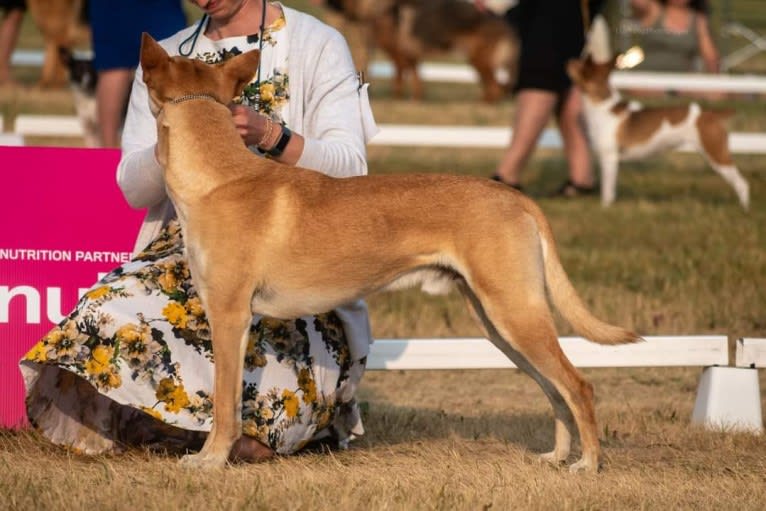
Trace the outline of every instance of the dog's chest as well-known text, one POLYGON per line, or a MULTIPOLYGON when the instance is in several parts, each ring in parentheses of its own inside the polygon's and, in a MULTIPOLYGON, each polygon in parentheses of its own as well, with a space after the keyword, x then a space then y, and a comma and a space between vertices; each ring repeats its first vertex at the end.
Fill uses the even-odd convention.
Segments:
POLYGON ((616 134, 621 121, 620 117, 603 108, 586 105, 585 110, 586 124, 590 142, 594 149, 598 152, 613 152, 618 150, 616 134))

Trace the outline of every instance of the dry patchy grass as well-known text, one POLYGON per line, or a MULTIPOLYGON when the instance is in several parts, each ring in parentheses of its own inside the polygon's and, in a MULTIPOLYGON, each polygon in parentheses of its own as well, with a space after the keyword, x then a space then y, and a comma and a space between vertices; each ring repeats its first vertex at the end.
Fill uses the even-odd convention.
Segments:
POLYGON ((368 432, 348 451, 319 450, 255 465, 243 465, 212 472, 183 471, 174 457, 137 451, 110 457, 80 457, 52 447, 32 433, 0 433, 0 494, 7 509, 129 509, 313 509, 700 509, 762 509, 762 494, 766 479, 766 445, 762 436, 706 431, 688 426, 699 369, 603 369, 585 371, 596 386, 604 459, 602 472, 597 475, 574 475, 537 463, 536 455, 552 446, 552 415, 543 394, 529 378, 513 370, 460 371, 396 371, 367 373, 360 396, 366 404, 365 422, 368 432))

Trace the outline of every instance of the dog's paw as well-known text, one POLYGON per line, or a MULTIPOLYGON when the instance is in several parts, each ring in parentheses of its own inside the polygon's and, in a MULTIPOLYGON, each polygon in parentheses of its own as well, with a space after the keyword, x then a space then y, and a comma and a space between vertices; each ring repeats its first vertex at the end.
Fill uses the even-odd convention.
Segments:
POLYGON ((553 465, 558 467, 564 463, 568 455, 566 454, 561 454, 554 450, 550 452, 545 453, 538 456, 538 460, 542 463, 553 465))
POLYGON ((569 473, 597 473, 599 469, 599 463, 583 458, 569 466, 569 473))
POLYGON ((226 466, 227 462, 227 456, 220 456, 199 452, 201 453, 184 455, 179 462, 182 467, 193 469, 203 469, 205 470, 222 468, 226 466))

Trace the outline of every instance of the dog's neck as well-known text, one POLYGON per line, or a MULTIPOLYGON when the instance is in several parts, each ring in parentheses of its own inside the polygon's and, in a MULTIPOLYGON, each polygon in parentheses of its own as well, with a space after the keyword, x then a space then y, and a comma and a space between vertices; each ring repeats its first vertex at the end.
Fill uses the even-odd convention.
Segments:
POLYGON ((583 94, 583 100, 586 108, 593 110, 600 110, 605 111, 610 110, 615 106, 622 101, 622 96, 616 88, 609 86, 609 96, 603 99, 594 99, 587 94, 583 94))
POLYGON ((190 94, 165 103, 158 117, 158 143, 161 162, 165 169, 165 182, 174 195, 201 197, 218 186, 256 172, 251 160, 253 156, 243 142, 232 121, 229 108, 211 96, 204 94, 190 94))

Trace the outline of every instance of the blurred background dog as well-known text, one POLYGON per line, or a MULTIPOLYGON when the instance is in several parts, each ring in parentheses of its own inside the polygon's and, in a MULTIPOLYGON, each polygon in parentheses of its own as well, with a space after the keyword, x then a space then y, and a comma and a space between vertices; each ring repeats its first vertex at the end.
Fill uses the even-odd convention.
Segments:
MULTIPOLYGON (((515 32, 511 26, 503 17, 488 9, 480 9, 474 3, 463 0, 382 0, 375 2, 368 0, 327 0, 324 5, 353 22, 366 24, 372 43, 384 51, 394 65, 393 91, 397 97, 405 96, 405 82, 409 80, 411 98, 422 99, 424 91, 417 67, 424 58, 453 52, 462 56, 476 70, 481 82, 484 101, 491 102, 499 100, 512 88, 515 82, 519 45, 515 32)), ((356 62, 363 71, 368 61, 356 62)))
POLYGON ((67 71, 65 63, 60 59, 59 48, 72 48, 90 41, 90 30, 87 20, 87 14, 88 0, 27 0, 28 11, 44 39, 44 57, 39 86, 45 88, 55 88, 65 86, 67 82, 67 71))

